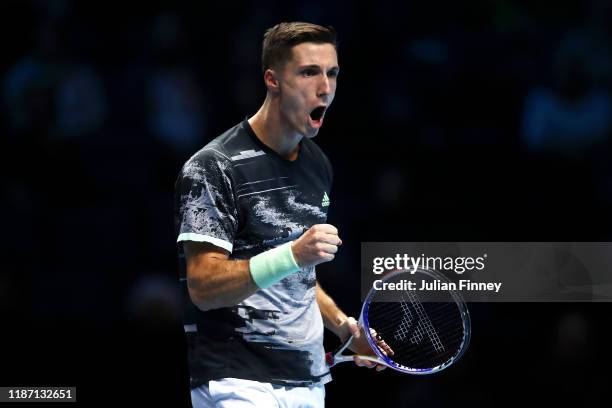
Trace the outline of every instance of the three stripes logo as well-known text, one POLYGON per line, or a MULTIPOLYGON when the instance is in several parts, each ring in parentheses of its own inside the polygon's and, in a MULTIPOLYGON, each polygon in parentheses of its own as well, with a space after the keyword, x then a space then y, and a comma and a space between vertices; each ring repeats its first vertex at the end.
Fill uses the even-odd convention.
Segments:
POLYGON ((324 192, 324 195, 322 201, 322 207, 328 207, 330 204, 330 200, 326 192, 324 192))

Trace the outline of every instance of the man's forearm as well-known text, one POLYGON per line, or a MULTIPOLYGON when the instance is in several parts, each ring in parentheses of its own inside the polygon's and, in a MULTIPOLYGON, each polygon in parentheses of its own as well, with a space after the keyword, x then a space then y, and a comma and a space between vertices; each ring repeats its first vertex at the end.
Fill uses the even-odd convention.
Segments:
POLYGON ((347 331, 343 326, 347 319, 346 315, 336 304, 333 300, 321 287, 317 281, 316 288, 316 297, 322 316, 325 327, 336 334, 343 342, 347 336, 347 331))
POLYGON ((248 260, 206 259, 199 262, 193 262, 189 267, 187 283, 191 299, 197 307, 204 311, 224 307, 234 306, 254 293, 259 289, 251 277, 248 260))

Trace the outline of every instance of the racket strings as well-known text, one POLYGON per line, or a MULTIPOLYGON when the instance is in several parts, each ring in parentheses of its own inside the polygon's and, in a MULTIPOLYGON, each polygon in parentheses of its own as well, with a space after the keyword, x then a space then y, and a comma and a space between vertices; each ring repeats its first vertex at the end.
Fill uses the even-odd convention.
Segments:
POLYGON ((465 336, 461 312, 454 301, 442 302, 420 302, 416 296, 410 296, 410 301, 403 297, 401 302, 374 302, 370 304, 369 319, 369 326, 377 331, 394 351, 394 355, 390 359, 400 365, 411 368, 424 369, 441 365, 458 354, 465 336))
POLYGON ((404 347, 399 347, 396 345, 391 346, 395 353, 391 358, 391 360, 403 366, 420 369, 430 368, 438 366, 443 364, 456 355, 457 347, 453 343, 461 344, 461 336, 453 336, 453 338, 443 340, 450 342, 453 347, 447 346, 447 351, 441 354, 440 352, 433 347, 420 347, 404 343, 404 347))

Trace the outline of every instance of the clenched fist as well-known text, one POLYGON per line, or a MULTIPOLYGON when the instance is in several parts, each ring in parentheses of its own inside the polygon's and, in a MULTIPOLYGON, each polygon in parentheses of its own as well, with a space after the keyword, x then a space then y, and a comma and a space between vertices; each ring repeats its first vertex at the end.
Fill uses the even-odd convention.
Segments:
POLYGON ((303 235, 292 243, 292 251, 295 259, 300 267, 304 267, 313 266, 333 260, 338 249, 342 242, 338 235, 338 231, 333 225, 327 224, 317 224, 308 229, 303 235))

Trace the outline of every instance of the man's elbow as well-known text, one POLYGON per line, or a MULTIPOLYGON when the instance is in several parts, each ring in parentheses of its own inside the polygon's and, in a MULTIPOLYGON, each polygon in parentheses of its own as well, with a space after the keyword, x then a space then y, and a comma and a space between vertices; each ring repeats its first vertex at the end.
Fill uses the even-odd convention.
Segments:
POLYGON ((190 299, 194 305, 203 311, 208 311, 219 307, 216 303, 214 295, 210 289, 206 287, 206 284, 204 283, 204 279, 197 277, 199 278, 188 278, 187 282, 187 286, 190 299))

